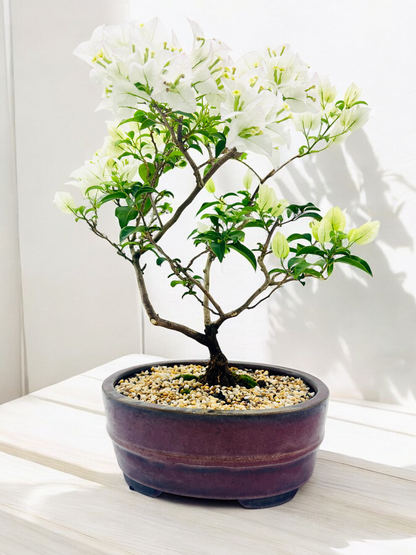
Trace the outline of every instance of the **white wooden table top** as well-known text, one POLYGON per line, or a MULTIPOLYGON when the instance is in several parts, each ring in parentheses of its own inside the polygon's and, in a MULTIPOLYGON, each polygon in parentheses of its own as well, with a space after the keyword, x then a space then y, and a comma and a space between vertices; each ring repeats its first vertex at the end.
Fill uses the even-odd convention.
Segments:
POLYGON ((155 500, 128 490, 117 465, 110 440, 106 433, 101 396, 101 381, 116 370, 161 358, 144 355, 129 355, 73 378, 0 406, 0 555, 95 555, 102 554, 167 555, 172 554, 201 555, 334 555, 414 555, 416 551, 416 413, 395 406, 361 401, 331 400, 325 438, 313 477, 288 504, 270 509, 245 510, 236 502, 222 502, 181 498, 165 494, 155 500))

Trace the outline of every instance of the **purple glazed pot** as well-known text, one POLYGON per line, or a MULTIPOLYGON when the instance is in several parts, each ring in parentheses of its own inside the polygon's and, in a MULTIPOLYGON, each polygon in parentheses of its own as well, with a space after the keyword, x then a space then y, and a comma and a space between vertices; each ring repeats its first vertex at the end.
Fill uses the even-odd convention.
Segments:
POLYGON ((113 442, 118 462, 131 489, 153 497, 159 496, 162 492, 200 498, 238 500, 243 507, 254 508, 277 506, 292 499, 300 486, 306 483, 312 475, 319 446, 323 439, 329 391, 323 382, 309 374, 277 366, 230 361, 230 366, 268 370, 270 374, 292 376, 304 380, 314 393, 314 397, 297 405, 273 409, 238 411, 224 411, 174 407, 148 403, 130 399, 116 391, 114 387, 119 380, 150 369, 160 364, 170 366, 188 364, 206 365, 206 361, 182 360, 147 364, 129 368, 109 376, 102 385, 108 432, 113 442))

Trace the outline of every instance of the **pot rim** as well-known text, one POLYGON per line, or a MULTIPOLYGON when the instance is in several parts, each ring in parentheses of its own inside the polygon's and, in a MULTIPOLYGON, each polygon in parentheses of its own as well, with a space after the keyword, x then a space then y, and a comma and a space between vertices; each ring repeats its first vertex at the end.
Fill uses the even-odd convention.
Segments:
POLYGON ((176 407, 168 405, 162 405, 131 399, 115 390, 116 383, 121 379, 133 374, 138 370, 158 366, 168 366, 192 364, 206 366, 209 361, 191 359, 169 360, 165 359, 129 367, 118 371, 107 377, 102 384, 102 392, 108 398, 126 405, 147 410, 204 415, 212 416, 243 417, 248 415, 277 414, 296 412, 311 409, 327 400, 330 393, 328 387, 318 378, 308 373, 281 366, 241 361, 228 361, 231 366, 242 366, 247 368, 282 371, 282 374, 292 377, 298 377, 305 381, 316 393, 313 397, 296 405, 267 409, 230 410, 226 411, 186 407, 176 407))

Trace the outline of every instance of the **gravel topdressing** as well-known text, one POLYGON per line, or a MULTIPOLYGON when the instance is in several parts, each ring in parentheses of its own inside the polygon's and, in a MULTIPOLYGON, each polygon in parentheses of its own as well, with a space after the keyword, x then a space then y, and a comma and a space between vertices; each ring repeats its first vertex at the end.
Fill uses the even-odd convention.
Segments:
POLYGON ((132 399, 160 405, 167 405, 175 407, 218 410, 226 411, 233 410, 255 410, 268 409, 295 405, 313 397, 314 393, 302 379, 287 376, 269 375, 268 370, 255 370, 231 368, 237 375, 248 375, 262 385, 251 388, 239 385, 232 387, 202 385, 198 380, 205 370, 205 366, 192 365, 169 366, 152 367, 150 371, 135 374, 127 379, 119 381, 115 388, 120 393, 132 399))

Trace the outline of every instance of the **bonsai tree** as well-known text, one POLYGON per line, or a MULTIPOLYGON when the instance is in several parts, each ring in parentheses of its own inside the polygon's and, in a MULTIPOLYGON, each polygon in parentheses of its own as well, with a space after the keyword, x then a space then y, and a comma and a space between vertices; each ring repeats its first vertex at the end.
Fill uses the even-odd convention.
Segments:
POLYGON ((357 229, 345 230, 346 217, 340 207, 333 207, 323 216, 312 202, 300 206, 280 197, 270 183, 275 175, 288 164, 341 142, 368 120, 369 109, 356 85, 352 83, 341 98, 328 78, 311 73, 308 67, 288 45, 266 48, 233 61, 228 47, 220 41, 206 38, 198 25, 191 23, 194 38, 192 51, 185 54, 174 35, 169 39, 158 19, 141 25, 136 22, 119 26, 101 26, 94 31, 91 40, 80 45, 74 53, 92 66, 91 79, 103 87, 103 99, 99 107, 110 109, 115 116, 103 146, 83 167, 73 173, 71 181, 83 194, 82 204, 67 193, 57 193, 54 201, 62 211, 84 222, 94 234, 108 242, 134 268, 143 306, 152 324, 181 333, 208 348, 210 359, 202 380, 209 385, 234 385, 236 379, 218 342, 218 332, 223 323, 257 306, 290 282, 304 283, 310 279, 326 281, 337 263, 348 264, 371 275, 368 263, 351 252, 352 248, 371 242, 379 230, 379 221, 368 222, 357 229), (202 307, 204 331, 197 331, 182 323, 165 319, 148 294, 146 269, 152 264, 170 266, 171 285, 182 289, 183 296, 192 296, 202 307), (226 312, 211 291, 211 266, 223 261, 232 250, 247 259, 247 271, 262 272, 263 281, 240 306, 226 312), (187 208, 194 210, 200 221, 188 233, 196 249, 191 261, 183 261, 164 247, 164 237, 177 233, 177 223, 187 208), (246 171, 239 190, 217 196, 213 178, 220 168, 229 163, 245 165, 246 171), (170 186, 170 173, 186 166, 191 167, 194 183, 190 189, 186 183, 186 198, 180 204, 175 201, 177 190, 170 186), (113 202, 120 229, 119 237, 111 239, 99 227, 100 208, 113 202), (310 232, 284 234, 285 225, 309 219, 310 232), (260 175, 251 162, 253 155, 268 158, 271 168, 266 175, 260 175), (204 189, 212 195, 212 200, 200 204, 198 197, 204 189), (291 154, 289 148, 292 134, 295 147, 291 154), (251 235, 254 228, 258 228, 255 243, 251 235), (203 271, 196 270, 203 261, 203 271))

